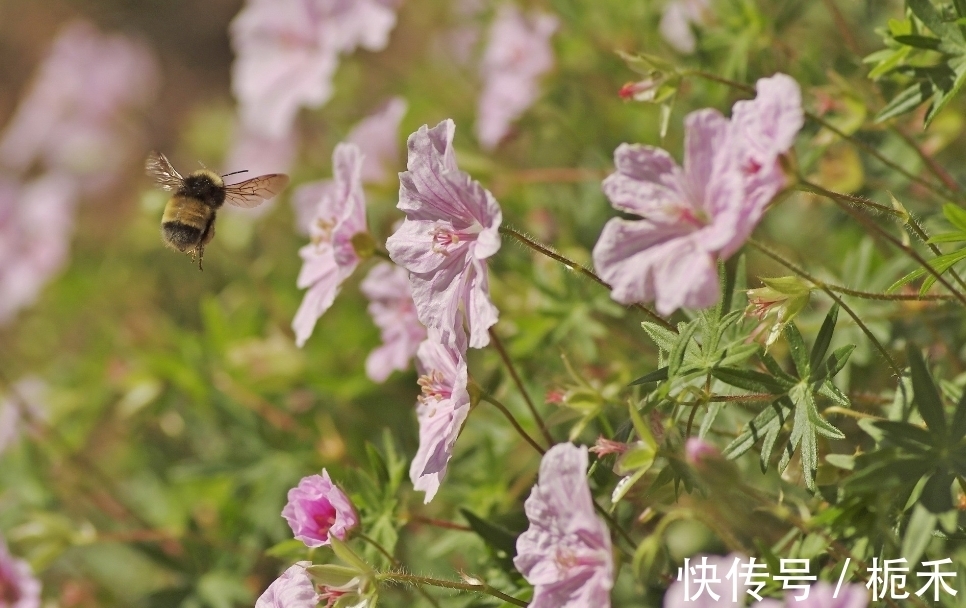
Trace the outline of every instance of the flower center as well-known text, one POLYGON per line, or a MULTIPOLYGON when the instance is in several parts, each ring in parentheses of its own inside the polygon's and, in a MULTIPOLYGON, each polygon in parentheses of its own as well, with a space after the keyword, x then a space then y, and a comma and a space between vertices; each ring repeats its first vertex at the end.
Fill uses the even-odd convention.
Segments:
POLYGON ((317 218, 314 224, 312 234, 312 240, 313 244, 318 245, 322 243, 329 243, 332 239, 332 235, 336 222, 327 220, 322 218, 317 218))
POLYGON ((319 535, 323 537, 328 535, 329 531, 336 521, 336 510, 332 505, 326 502, 319 506, 318 510, 310 516, 312 520, 317 526, 319 535))
POLYGON ((679 213, 679 219, 683 222, 699 228, 705 226, 709 223, 709 219, 704 211, 700 210, 696 211, 692 208, 687 206, 681 206, 679 213))
POLYGON ((325 608, 332 608, 339 599, 347 594, 347 592, 329 587, 323 587, 320 596, 320 600, 326 600, 325 608))
POLYGON ((451 398, 452 392, 452 387, 447 383, 445 378, 442 373, 437 370, 432 370, 430 373, 420 376, 417 382, 422 390, 422 394, 417 398, 420 402, 425 404, 431 399, 438 401, 451 398))
POLYGON ((483 226, 478 221, 474 221, 474 223, 468 227, 458 231, 449 225, 439 225, 434 228, 432 232, 433 241, 432 248, 434 252, 447 255, 462 243, 475 241, 483 230, 483 226))

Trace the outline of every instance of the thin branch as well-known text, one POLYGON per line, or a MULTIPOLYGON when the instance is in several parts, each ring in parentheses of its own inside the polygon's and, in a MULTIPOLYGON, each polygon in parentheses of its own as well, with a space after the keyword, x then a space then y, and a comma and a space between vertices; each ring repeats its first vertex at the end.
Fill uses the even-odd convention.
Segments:
POLYGON ((497 334, 491 326, 488 331, 494 346, 496 349, 523 397, 532 415, 548 445, 553 445, 554 441, 527 390, 513 362, 497 334))
POLYGON ((427 585, 445 588, 476 592, 490 595, 511 604, 525 608, 530 605, 527 602, 505 594, 485 583, 474 584, 451 581, 396 572, 385 572, 376 576, 380 579, 393 582, 410 583, 418 585, 427 585))
POLYGON ((509 410, 499 401, 485 392, 481 395, 481 399, 493 405, 501 411, 521 437, 525 439, 542 457, 547 451, 539 445, 522 427, 509 410))

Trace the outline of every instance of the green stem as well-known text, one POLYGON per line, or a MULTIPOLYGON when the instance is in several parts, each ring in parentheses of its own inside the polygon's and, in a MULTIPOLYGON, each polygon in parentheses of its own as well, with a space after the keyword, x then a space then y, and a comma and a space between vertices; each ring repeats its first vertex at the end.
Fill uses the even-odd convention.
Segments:
POLYGON ((815 192, 824 196, 834 202, 854 219, 867 229, 881 236, 914 260, 925 270, 930 274, 934 276, 936 280, 950 291, 962 305, 966 306, 966 296, 961 292, 957 290, 934 268, 916 251, 879 226, 875 222, 858 212, 847 203, 851 202, 847 196, 825 189, 815 184, 802 180, 803 185, 810 188, 815 192))
POLYGON ((767 256, 813 284, 823 291, 847 313, 886 360, 898 378, 902 376, 902 370, 886 349, 857 315, 839 296, 821 281, 793 263, 787 260, 766 246, 750 238, 747 243, 767 256))
POLYGON ((922 295, 914 294, 893 294, 861 291, 851 289, 840 285, 827 284, 826 286, 833 291, 846 295, 866 299, 885 301, 947 301, 956 299, 955 296, 944 294, 926 294, 922 295))
POLYGON ((484 583, 476 584, 451 581, 396 572, 385 572, 377 575, 377 579, 392 582, 434 586, 438 587, 483 593, 502 600, 508 603, 525 608, 530 605, 526 602, 508 595, 484 583))
POLYGON ((552 446, 554 441, 543 419, 540 415, 525 386, 513 362, 497 334, 491 326, 488 331, 494 346, 498 352, 504 364, 508 370, 513 380, 524 399, 547 444, 552 446))
POLYGON ((500 402, 492 396, 487 393, 481 391, 481 399, 493 405, 501 411, 521 437, 527 441, 542 457, 547 451, 541 447, 522 427, 509 410, 500 402))
MULTIPOLYGON (((377 549, 382 555, 386 557, 395 568, 401 568, 402 566, 400 562, 379 543, 364 533, 357 533, 359 537, 377 549)), ((428 601, 437 608, 441 608, 437 600, 426 591, 422 586, 417 583, 415 586, 417 591, 428 601)))
MULTIPOLYGON (((522 244, 562 264, 570 270, 577 272, 592 280, 610 291, 613 287, 601 278, 592 270, 558 253, 549 247, 539 243, 520 232, 508 226, 500 226, 500 233, 514 238, 522 244)), ((658 324, 671 331, 677 333, 677 328, 650 309, 639 303, 631 306, 643 312, 658 324)))

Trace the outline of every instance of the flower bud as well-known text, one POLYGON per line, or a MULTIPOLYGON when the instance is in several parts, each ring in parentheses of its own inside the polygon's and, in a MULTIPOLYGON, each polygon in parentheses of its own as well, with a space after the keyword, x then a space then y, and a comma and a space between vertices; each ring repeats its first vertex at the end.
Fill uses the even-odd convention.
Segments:
POLYGON ((792 320, 807 304, 810 298, 811 286, 798 277, 786 276, 787 277, 761 278, 766 287, 748 290, 749 305, 745 312, 746 316, 755 316, 762 322, 752 335, 758 336, 768 330, 768 335, 765 341, 766 348, 775 342, 786 324, 792 320))
POLYGON ((342 490, 332 483, 327 473, 323 468, 322 475, 314 475, 303 478, 296 487, 288 491, 288 501, 281 514, 288 522, 296 539, 301 541, 309 547, 317 547, 330 544, 332 537, 344 540, 350 530, 358 525, 358 516, 352 503, 342 490))

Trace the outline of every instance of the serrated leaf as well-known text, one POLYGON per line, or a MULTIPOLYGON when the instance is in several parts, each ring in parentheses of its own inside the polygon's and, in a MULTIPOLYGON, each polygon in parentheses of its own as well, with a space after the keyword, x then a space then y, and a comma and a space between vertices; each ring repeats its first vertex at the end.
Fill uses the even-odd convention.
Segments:
POLYGON ((784 423, 789 409, 784 407, 777 402, 773 402, 759 413, 756 417, 747 423, 740 435, 721 451, 724 456, 729 459, 735 459, 749 450, 761 439, 765 437, 770 433, 777 435, 784 423))
POLYGON ((662 326, 652 322, 645 321, 640 324, 648 335, 663 352, 668 352, 672 349, 678 338, 678 334, 662 326))
POLYGON ((632 386, 654 382, 662 382, 668 380, 668 367, 664 366, 645 375, 631 382, 628 386, 632 386))
POLYGON ((924 486, 919 501, 930 513, 939 514, 944 513, 953 509, 954 505, 952 497, 951 486, 955 477, 951 472, 945 470, 941 470, 932 475, 927 481, 924 486))
POLYGON ((770 376, 766 374, 752 370, 734 368, 716 367, 710 370, 712 376, 730 385, 757 393, 763 393, 779 395, 787 391, 787 387, 770 376))
POLYGON ((792 322, 785 326, 783 333, 788 344, 789 350, 799 378, 807 378, 809 374, 809 364, 808 351, 803 338, 799 330, 792 322))
POLYGON ((831 343, 836 323, 839 310, 837 302, 831 308, 827 314, 817 336, 812 348, 809 359, 809 370, 817 370, 820 364, 824 358, 831 343))
POLYGON ((924 360, 918 348, 910 343, 907 349, 913 387, 914 400, 920 413, 928 428, 935 434, 945 437, 947 430, 945 416, 941 399, 938 389, 929 373, 924 360))

